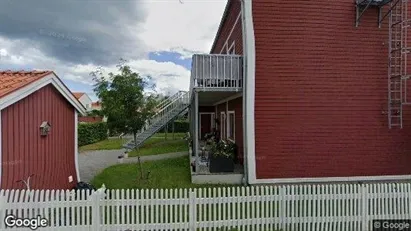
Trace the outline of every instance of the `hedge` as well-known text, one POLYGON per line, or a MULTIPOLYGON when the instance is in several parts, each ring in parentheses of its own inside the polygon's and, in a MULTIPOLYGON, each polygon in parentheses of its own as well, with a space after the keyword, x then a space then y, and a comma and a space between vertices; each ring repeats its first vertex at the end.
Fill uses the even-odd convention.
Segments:
MULTIPOLYGON (((174 132, 177 133, 184 133, 189 131, 189 122, 185 120, 184 121, 180 120, 176 120, 175 122, 174 120, 174 132)), ((171 121, 168 125, 168 132, 172 132, 172 124, 171 121)), ((161 132, 165 132, 165 128, 167 127, 164 127, 164 128, 159 131, 161 132)))
POLYGON ((99 122, 97 123, 79 123, 78 126, 78 145, 81 146, 98 142, 99 141, 107 139, 108 137, 107 131, 108 131, 107 123, 105 122, 99 122))

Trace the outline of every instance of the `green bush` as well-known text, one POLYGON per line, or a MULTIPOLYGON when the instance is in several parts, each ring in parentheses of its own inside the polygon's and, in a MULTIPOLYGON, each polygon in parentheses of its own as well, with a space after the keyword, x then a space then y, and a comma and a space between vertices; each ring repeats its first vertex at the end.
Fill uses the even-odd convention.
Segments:
POLYGON ((104 140, 108 138, 108 133, 107 135, 108 128, 106 123, 104 122, 100 122, 96 123, 79 123, 78 126, 78 145, 81 146, 98 142, 99 141, 104 140))
MULTIPOLYGON (((189 122, 186 120, 178 120, 174 121, 174 132, 177 133, 184 133, 189 131, 189 122)), ((168 132, 171 132, 172 130, 172 125, 171 121, 168 125, 168 132)), ((161 129, 160 132, 165 132, 165 128, 161 129)))

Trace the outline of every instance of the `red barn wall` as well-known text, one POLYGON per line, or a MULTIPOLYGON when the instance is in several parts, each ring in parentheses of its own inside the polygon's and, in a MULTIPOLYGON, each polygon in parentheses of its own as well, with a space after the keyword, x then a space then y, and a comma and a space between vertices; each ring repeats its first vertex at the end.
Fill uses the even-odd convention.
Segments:
POLYGON ((371 9, 365 13, 358 28, 354 27, 355 9, 353 0, 336 1, 324 0, 314 1, 292 0, 282 2, 255 0, 252 7, 256 49, 255 102, 255 145, 257 178, 341 177, 349 176, 400 175, 411 174, 411 123, 410 106, 406 108, 403 130, 388 130, 387 116, 382 112, 387 110, 387 44, 388 38, 387 19, 381 29, 377 26, 377 10, 371 9))
POLYGON ((244 152, 243 147, 244 149, 243 140, 243 121, 242 104, 243 100, 242 97, 240 97, 227 102, 228 103, 228 110, 230 111, 234 111, 235 113, 235 143, 237 144, 238 152, 238 156, 241 164, 243 164, 244 156, 244 152))
POLYGON ((24 183, 16 183, 17 180, 27 179, 29 175, 34 174, 30 185, 32 189, 71 189, 77 181, 76 175, 74 151, 75 143, 75 110, 52 85, 48 85, 34 93, 1 111, 1 123, 2 131, 1 135, 2 147, 2 174, 1 189, 25 189, 24 183), (39 126, 44 121, 48 121, 52 126, 49 135, 41 138, 39 126), (73 176, 73 182, 69 184, 68 179, 69 175, 73 176))
MULTIPOLYGON (((228 111, 234 111, 235 113, 235 142, 238 146, 238 153, 241 165, 243 162, 244 156, 243 146, 244 148, 243 141, 243 120, 242 105, 243 99, 244 98, 240 97, 217 105, 216 108, 217 113, 220 124, 218 127, 221 135, 221 123, 222 125, 221 116, 221 112, 225 112, 226 114, 226 123, 228 123, 228 116, 226 111, 227 109, 227 103, 228 105, 228 111)), ((227 139, 226 135, 225 137, 224 135, 223 139, 227 139)), ((226 130, 227 132, 227 127, 226 130)))
POLYGON ((212 54, 218 54, 222 53, 224 54, 227 52, 223 44, 227 43, 229 48, 234 41, 235 45, 235 53, 242 55, 243 51, 242 32, 242 27, 241 16, 239 16, 241 13, 241 2, 237 0, 229 0, 228 5, 230 3, 228 13, 225 20, 222 25, 220 32, 216 38, 215 45, 211 51, 212 54), (237 20, 238 17, 240 18, 237 20))

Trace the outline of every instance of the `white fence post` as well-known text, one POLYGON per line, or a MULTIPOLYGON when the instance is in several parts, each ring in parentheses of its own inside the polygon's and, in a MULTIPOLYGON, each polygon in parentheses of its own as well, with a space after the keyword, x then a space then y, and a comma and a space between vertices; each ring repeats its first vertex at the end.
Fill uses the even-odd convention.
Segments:
POLYGON ((287 216, 286 218, 286 204, 287 206, 286 199, 286 191, 285 193, 286 187, 284 186, 279 186, 280 194, 280 209, 279 213, 280 223, 280 230, 285 230, 287 216))
POLYGON ((189 219, 189 230, 192 231, 196 231, 197 227, 196 228, 197 223, 197 219, 196 198, 196 189, 194 189, 189 191, 189 215, 188 213, 189 219))
MULTIPOLYGON (((0 195, 0 227, 2 230, 6 227, 3 226, 5 226, 4 221, 6 215, 5 213, 7 201, 7 197, 2 195, 0 195)), ((0 192, 0 193, 4 193, 5 192, 0 192)))
POLYGON ((100 230, 101 222, 101 215, 105 215, 103 214, 101 214, 100 204, 100 200, 106 196, 105 191, 105 186, 103 183, 102 187, 95 192, 90 196, 92 201, 92 230, 98 231, 100 230))
POLYGON ((364 185, 361 185, 361 195, 362 207, 361 205, 362 211, 362 230, 368 230, 368 194, 368 188, 366 184, 362 184, 364 185))

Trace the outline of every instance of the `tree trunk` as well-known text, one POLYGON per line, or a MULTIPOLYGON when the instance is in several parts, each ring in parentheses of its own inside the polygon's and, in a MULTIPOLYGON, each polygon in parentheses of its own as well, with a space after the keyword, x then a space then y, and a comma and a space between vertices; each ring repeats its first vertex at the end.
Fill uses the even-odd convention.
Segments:
POLYGON ((135 132, 133 132, 133 135, 135 147, 136 147, 137 143, 137 133, 135 132))

